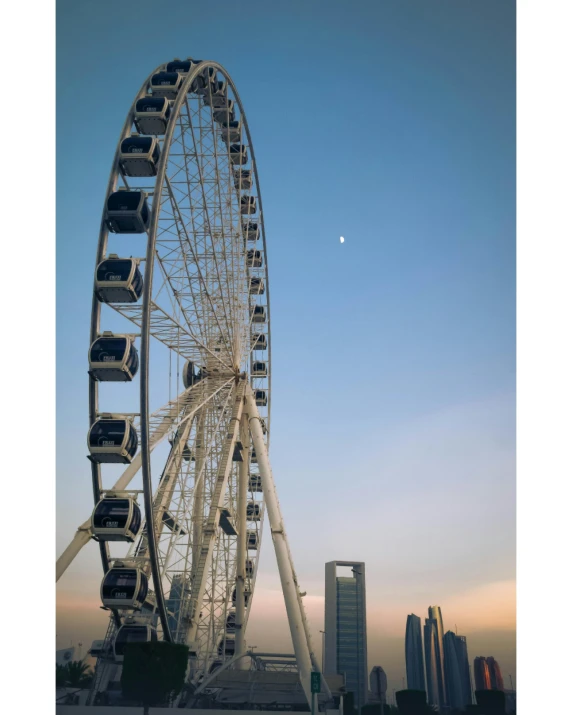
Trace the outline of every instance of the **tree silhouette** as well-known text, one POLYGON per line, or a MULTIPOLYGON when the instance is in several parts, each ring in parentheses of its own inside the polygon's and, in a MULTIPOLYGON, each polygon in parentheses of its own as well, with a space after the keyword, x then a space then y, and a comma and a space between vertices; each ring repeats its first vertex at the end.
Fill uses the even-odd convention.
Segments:
POLYGON ((125 698, 144 705, 144 714, 148 715, 150 706, 168 704, 169 700, 178 694, 183 687, 188 660, 188 646, 160 641, 154 642, 130 643, 126 645, 121 680, 122 689, 125 698))
POLYGON ((93 672, 85 662, 81 661, 72 661, 64 665, 56 665, 56 687, 69 687, 81 689, 88 688, 91 684, 93 676, 93 672))
POLYGON ((505 692, 498 690, 476 690, 475 694, 480 713, 484 715, 504 715, 505 711, 505 692))

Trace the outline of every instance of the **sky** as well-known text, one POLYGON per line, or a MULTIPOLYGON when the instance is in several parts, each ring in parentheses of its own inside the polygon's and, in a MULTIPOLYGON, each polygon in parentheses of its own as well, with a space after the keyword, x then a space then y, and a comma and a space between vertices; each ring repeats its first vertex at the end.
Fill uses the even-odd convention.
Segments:
MULTIPOLYGON (((318 655, 321 651, 325 562, 336 559, 366 562, 369 668, 380 664, 388 674, 389 690, 402 687, 406 614, 426 617, 428 605, 441 605, 445 627, 467 636, 469 656, 493 655, 516 685, 515 617, 515 3, 507 0, 404 0, 271 3, 221 0, 215 5, 175 0, 159 12, 156 2, 59 1, 57 10, 57 554, 61 552, 92 508, 89 463, 86 458, 88 338, 94 261, 102 204, 114 149, 127 110, 144 77, 159 63, 187 55, 219 61, 232 76, 244 105, 254 144, 264 204, 272 310, 273 371, 271 464, 318 655)), ((57 587, 57 647, 104 637, 107 616, 99 608, 100 562, 92 541, 69 568, 57 587)), ((247 641, 261 648, 291 647, 271 541, 265 533, 247 641)))

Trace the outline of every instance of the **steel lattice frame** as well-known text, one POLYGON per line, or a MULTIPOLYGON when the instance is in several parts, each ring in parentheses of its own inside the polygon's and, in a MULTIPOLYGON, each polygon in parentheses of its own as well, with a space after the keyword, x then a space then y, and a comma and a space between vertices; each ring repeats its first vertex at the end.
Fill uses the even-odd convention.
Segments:
MULTIPOLYGON (((132 248, 145 266, 143 296, 139 303, 102 306, 94 293, 91 323, 90 345, 106 328, 107 313, 114 312, 116 320, 131 321, 139 331, 140 379, 139 412, 135 420, 141 447, 135 464, 127 468, 117 483, 124 489, 141 464, 146 519, 144 531, 125 557, 139 561, 153 578, 156 611, 163 638, 189 644, 196 655, 194 666, 196 678, 207 672, 217 655, 237 579, 237 536, 225 534, 219 525, 221 507, 236 515, 239 463, 232 461, 246 382, 254 389, 265 389, 269 404, 260 410, 267 430, 265 440, 268 445, 270 425, 270 314, 266 244, 260 189, 251 138, 242 104, 231 78, 221 65, 207 60, 191 69, 171 106, 171 115, 165 135, 158 137, 161 151, 157 175, 154 179, 125 178, 119 162, 120 144, 132 131, 136 100, 146 96, 152 75, 166 68, 162 64, 145 80, 128 113, 114 157, 105 199, 119 187, 144 190, 153 199, 149 229, 145 239, 109 236, 103 217, 97 250, 96 267, 107 255, 111 237, 115 253, 126 255, 125 246, 132 248), (228 97, 232 99, 243 126, 242 141, 248 151, 250 168, 254 180, 252 189, 240 192, 235 188, 229 142, 222 139, 220 126, 214 120, 210 103, 211 83, 208 87, 208 101, 189 91, 195 79, 211 67, 228 83, 228 97), (210 375, 172 399, 172 365, 177 378, 187 359, 207 369, 210 375), (251 335, 253 331, 267 336, 267 377, 251 376, 251 335), (173 444, 162 467, 151 461, 154 448, 170 434, 173 444), (243 236, 243 221, 256 220, 260 228, 260 241, 249 243, 243 236), (240 215, 240 195, 255 196, 259 208, 253 216, 240 215), (156 345, 169 354, 169 380, 154 364, 156 345), (262 267, 246 265, 249 247, 262 251, 262 267), (249 289, 252 276, 264 278, 265 293, 251 296, 249 289), (252 326, 253 306, 265 306, 267 322, 252 326), (180 529, 168 530, 162 522, 166 510, 180 529), (187 443, 194 458, 187 462, 182 456, 187 443), (151 404, 159 399, 164 406, 151 412, 151 404)), ((96 381, 89 379, 89 423, 108 410, 96 381)), ((93 502, 98 502, 106 485, 105 467, 92 463, 93 502)), ((247 495, 260 506, 260 520, 247 524, 260 537, 265 510, 261 492, 247 495)), ((260 543, 247 553, 254 567, 246 589, 253 594, 260 543)), ((104 573, 113 560, 105 542, 99 543, 104 573)), ((250 465, 250 438, 242 454, 250 465)), ((115 612, 116 627, 126 614, 115 612)))

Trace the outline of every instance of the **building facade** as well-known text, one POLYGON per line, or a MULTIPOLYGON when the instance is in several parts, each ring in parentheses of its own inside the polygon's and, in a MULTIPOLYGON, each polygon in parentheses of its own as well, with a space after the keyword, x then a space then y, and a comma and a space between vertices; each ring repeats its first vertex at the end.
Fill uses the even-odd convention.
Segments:
POLYGON ((500 690, 504 690, 504 684, 499 664, 494 657, 487 657, 486 660, 488 667, 491 685, 491 689, 500 690))
POLYGON ((365 578, 365 564, 361 562, 335 561, 325 564, 325 649, 324 666, 325 674, 344 674, 346 681, 346 691, 354 693, 355 703, 358 708, 367 703, 368 695, 366 617, 365 578), (342 576, 339 572, 342 568, 346 572, 342 576))
POLYGON ((423 662, 423 646, 421 626, 421 618, 411 613, 407 618, 405 640, 405 653, 407 684, 408 689, 426 690, 424 669, 423 662))
POLYGON ((379 703, 382 705, 386 705, 387 681, 387 677, 385 672, 381 666, 374 666, 371 671, 370 676, 370 702, 379 703))
POLYGON ((437 624, 434 619, 426 619, 424 627, 424 643, 425 665, 427 691, 427 702, 431 705, 441 708, 441 701, 439 696, 440 690, 439 686, 438 667, 438 653, 437 624))
POLYGON ((475 658, 474 663, 474 674, 475 690, 486 690, 491 689, 491 680, 487 661, 485 657, 480 656, 475 658))
POLYGON ((458 636, 451 631, 444 634, 443 641, 446 697, 449 707, 462 710, 472 702, 472 697, 466 640, 465 636, 458 636))
POLYGON ((444 663, 444 650, 443 641, 444 631, 441 610, 439 606, 430 606, 428 609, 428 618, 435 620, 437 629, 437 675, 439 692, 440 708, 447 705, 445 682, 444 663))

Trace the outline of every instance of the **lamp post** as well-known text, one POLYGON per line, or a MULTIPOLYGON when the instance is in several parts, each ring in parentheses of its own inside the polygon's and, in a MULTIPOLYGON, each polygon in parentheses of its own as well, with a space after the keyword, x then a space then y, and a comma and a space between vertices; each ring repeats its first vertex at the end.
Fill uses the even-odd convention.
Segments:
POLYGON ((321 630, 319 631, 322 635, 322 674, 326 673, 325 672, 325 638, 326 632, 321 630))

